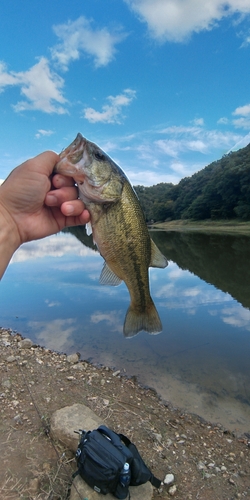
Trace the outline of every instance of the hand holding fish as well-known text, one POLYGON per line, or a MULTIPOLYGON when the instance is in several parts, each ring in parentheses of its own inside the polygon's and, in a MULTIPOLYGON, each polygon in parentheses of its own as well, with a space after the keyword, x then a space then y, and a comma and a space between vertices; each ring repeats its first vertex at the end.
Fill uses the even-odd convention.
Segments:
POLYGON ((25 162, 13 170, 6 180, 0 187, 0 251, 1 255, 0 264, 0 278, 4 272, 15 250, 24 242, 42 238, 58 232, 65 227, 86 224, 89 220, 89 213, 85 208, 84 203, 78 199, 78 191, 72 178, 57 174, 51 178, 54 167, 58 160, 58 155, 52 151, 47 151, 25 162))

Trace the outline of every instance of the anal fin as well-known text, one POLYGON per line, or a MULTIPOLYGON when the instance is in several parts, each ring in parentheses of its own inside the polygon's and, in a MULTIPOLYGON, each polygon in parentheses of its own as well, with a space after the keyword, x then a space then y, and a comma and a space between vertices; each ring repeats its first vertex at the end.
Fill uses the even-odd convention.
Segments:
POLYGON ((105 262, 103 266, 99 281, 101 283, 99 284, 106 285, 117 286, 121 284, 122 280, 112 271, 106 262, 105 262))

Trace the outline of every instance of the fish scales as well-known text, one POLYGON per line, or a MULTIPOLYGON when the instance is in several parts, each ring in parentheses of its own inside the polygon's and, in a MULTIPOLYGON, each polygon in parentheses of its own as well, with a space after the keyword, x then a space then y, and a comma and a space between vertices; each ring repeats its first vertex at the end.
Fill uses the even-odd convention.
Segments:
POLYGON ((116 204, 110 205, 96 224, 93 224, 93 236, 102 255, 109 266, 118 277, 126 283, 130 292, 131 300, 138 311, 143 311, 150 302, 148 275, 148 268, 150 264, 151 252, 150 238, 148 233, 145 229, 145 220, 138 201, 134 196, 134 192, 128 182, 125 182, 121 198, 119 202, 119 211, 116 204))
POLYGON ((56 166, 55 171, 64 175, 72 176, 79 187, 79 196, 84 202, 90 213, 93 238, 105 262, 100 278, 100 284, 118 285, 121 281, 125 282, 129 291, 131 300, 124 323, 124 335, 130 337, 142 330, 155 334, 162 330, 161 321, 150 294, 148 270, 149 266, 166 268, 167 261, 156 246, 150 237, 142 210, 137 196, 122 169, 95 144, 78 134, 75 140, 60 154, 60 160, 56 166))

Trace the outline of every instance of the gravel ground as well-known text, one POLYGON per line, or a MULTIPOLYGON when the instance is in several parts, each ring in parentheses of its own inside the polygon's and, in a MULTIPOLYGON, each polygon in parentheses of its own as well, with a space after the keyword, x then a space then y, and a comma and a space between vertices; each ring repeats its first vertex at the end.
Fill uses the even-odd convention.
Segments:
POLYGON ((104 423, 116 431, 126 434, 137 446, 144 460, 158 478, 163 481, 167 474, 172 474, 171 485, 164 484, 160 490, 154 490, 154 499, 165 499, 173 497, 177 500, 220 500, 243 499, 250 498, 250 435, 236 436, 219 425, 213 425, 194 415, 186 413, 162 402, 154 391, 142 388, 133 377, 129 379, 122 373, 113 371, 106 367, 98 368, 83 360, 79 360, 78 355, 68 356, 47 350, 8 330, 0 328, 0 368, 1 372, 0 387, 1 416, 0 423, 0 447, 1 457, 0 480, 0 498, 5 500, 26 499, 52 500, 69 498, 72 472, 76 469, 75 460, 71 453, 50 437, 50 419, 55 410, 76 403, 85 404, 101 417, 104 423))

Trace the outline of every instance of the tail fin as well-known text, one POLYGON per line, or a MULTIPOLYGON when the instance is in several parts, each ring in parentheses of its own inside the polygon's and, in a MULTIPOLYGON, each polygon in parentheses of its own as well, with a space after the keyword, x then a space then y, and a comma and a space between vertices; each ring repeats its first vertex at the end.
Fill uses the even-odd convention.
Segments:
POLYGON ((159 334, 162 330, 162 324, 155 306, 152 300, 145 311, 140 312, 131 306, 128 308, 127 313, 125 318, 123 332, 125 337, 133 337, 138 333, 143 330, 151 334, 159 334))

